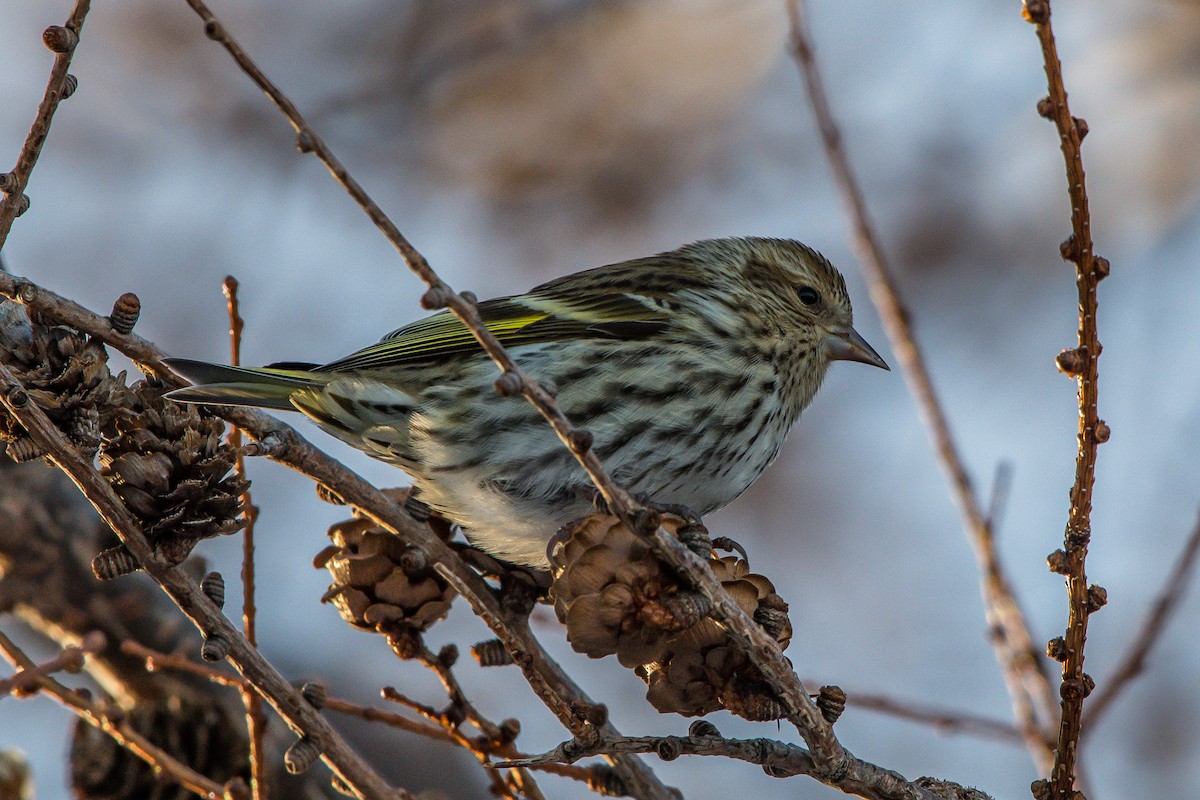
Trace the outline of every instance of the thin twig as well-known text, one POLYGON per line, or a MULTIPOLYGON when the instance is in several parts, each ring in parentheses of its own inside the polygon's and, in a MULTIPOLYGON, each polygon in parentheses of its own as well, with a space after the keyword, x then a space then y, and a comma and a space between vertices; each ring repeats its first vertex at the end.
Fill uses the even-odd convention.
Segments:
POLYGON ((417 655, 418 660, 437 675, 451 703, 451 707, 462 714, 464 719, 470 722, 483 734, 492 738, 498 738, 502 735, 499 727, 484 716, 472 702, 468 699, 451 667, 445 660, 423 645, 417 655))
MULTIPOLYGON (((744 761, 761 766, 768 776, 783 778, 799 775, 808 775, 827 782, 821 771, 821 765, 811 752, 799 746, 766 738, 750 739, 728 739, 716 734, 698 732, 687 736, 617 737, 594 735, 587 740, 577 739, 565 742, 549 752, 537 756, 496 763, 495 767, 524 766, 535 767, 555 763, 571 764, 583 758, 603 754, 628 753, 654 753, 666 762, 682 755, 716 756, 744 761)), ((897 773, 884 771, 867 779, 853 771, 844 778, 840 786, 844 791, 868 798, 903 797, 913 800, 934 800, 940 796, 924 786, 922 781, 910 783, 897 773)), ((952 796, 967 798, 987 798, 983 793, 954 786, 962 792, 952 796)))
POLYGON ((430 739, 457 744, 457 739, 440 726, 413 720, 395 712, 355 703, 334 697, 328 697, 325 706, 329 710, 373 722, 377 722, 426 737, 430 739))
POLYGON ((382 698, 391 702, 403 706, 429 720, 441 723, 444 718, 444 714, 432 706, 409 697, 390 686, 385 686, 380 693, 382 698))
POLYGON ((700 755, 724 757, 744 761, 768 768, 772 777, 789 777, 802 774, 812 775, 819 767, 810 752, 799 746, 765 738, 755 739, 730 739, 719 736, 690 736, 592 737, 590 741, 570 740, 543 754, 501 762, 492 766, 497 768, 513 766, 539 766, 552 763, 572 764, 581 759, 605 753, 653 753, 666 760, 672 760, 679 755, 700 755))
POLYGON ((914 333, 896 281, 869 218, 862 190, 855 176, 825 92, 801 0, 788 0, 792 49, 802 73, 830 164, 854 228, 854 247, 862 263, 872 298, 917 404, 962 517, 963 524, 980 569, 981 589, 993 645, 1013 702, 1015 715, 1033 760, 1044 773, 1051 760, 1046 732, 1054 717, 1054 701, 1042 651, 1036 647, 1023 612, 998 555, 993 534, 976 495, 914 333))
POLYGON ((1011 724, 1004 721, 967 712, 904 701, 883 694, 848 691, 845 705, 931 726, 939 733, 971 735, 1018 743, 1024 742, 1021 733, 1011 724))
MULTIPOLYGON (((255 554, 254 531, 259 511, 253 503, 249 487, 241 496, 246 522, 243 528, 243 539, 241 577, 243 589, 243 631, 249 644, 257 648, 255 592, 255 554)), ((251 772, 250 786, 253 800, 266 800, 268 794, 264 748, 266 721, 260 695, 251 688, 244 688, 241 693, 246 715, 249 738, 249 756, 251 772)), ((240 365, 241 342, 244 323, 239 311, 238 282, 231 274, 224 279, 222 286, 227 302, 230 336, 231 364, 240 365)), ((241 480, 246 480, 245 459, 241 449, 242 439, 240 427, 231 426, 228 435, 229 443, 236 453, 235 470, 241 480)))
MULTIPOLYGON (((201 677, 220 685, 242 690, 253 689, 253 685, 242 676, 222 671, 206 664, 198 663, 180 654, 158 652, 134 640, 127 640, 121 643, 121 651, 142 660, 146 670, 152 672, 167 669, 201 677)), ((414 720, 397 713, 365 706, 332 696, 326 696, 324 707, 337 712, 385 724, 437 740, 453 742, 453 738, 441 727, 414 720)))
POLYGON ((90 7, 90 0, 77 0, 71 15, 62 29, 48 28, 42 37, 46 45, 57 52, 43 98, 13 170, 5 175, 2 185, 5 196, 0 199, 0 250, 2 250, 14 220, 23 204, 28 202, 24 193, 47 136, 55 113, 64 95, 68 72, 84 21, 90 7))
POLYGON ((15 674, 8 678, 0 680, 0 697, 10 694, 20 695, 39 688, 39 679, 60 671, 76 673, 83 667, 85 655, 100 651, 105 645, 105 637, 100 632, 92 632, 78 646, 73 645, 62 648, 58 654, 46 662, 30 666, 21 666, 15 674))
MULTIPOLYGON (((466 747, 474 752, 484 748, 489 753, 507 758, 529 758, 510 743, 483 742, 449 732, 442 724, 433 724, 412 719, 398 713, 356 703, 333 696, 327 696, 324 701, 324 709, 372 722, 377 722, 434 740, 466 747)), ((147 671, 170 669, 205 678, 220 685, 243 689, 251 686, 244 677, 219 670, 209 665, 195 662, 181 655, 156 651, 133 640, 127 640, 121 643, 122 651, 143 661, 147 671)), ((536 767, 540 771, 588 783, 596 779, 596 771, 592 768, 579 768, 548 764, 536 767)))
MULTIPOLYGON (((507 743, 512 739, 501 727, 485 717, 467 697, 453 670, 451 661, 422 645, 416 657, 423 664, 437 675, 450 701, 449 714, 440 714, 438 720, 452 734, 463 738, 461 745, 474 753, 482 764, 487 766, 495 749, 507 743), (457 722, 461 719, 470 722, 481 734, 480 740, 472 740, 462 734, 457 722)), ((533 800, 545 800, 536 782, 526 769, 514 768, 510 771, 507 781, 498 771, 490 771, 495 795, 518 800, 522 794, 533 800)), ((456 648, 453 657, 458 658, 456 648)))
POLYGON ((91 462, 82 458, 36 404, 32 402, 8 367, 0 362, 0 402, 21 424, 30 436, 76 484, 147 572, 166 592, 203 634, 223 638, 229 645, 228 659, 263 695, 297 732, 315 737, 323 747, 322 758, 357 795, 374 800, 412 797, 409 793, 389 786, 260 654, 180 568, 167 565, 151 547, 139 525, 91 462))
MULTIPOLYGON (((224 787, 211 780, 156 746, 131 727, 123 714, 115 713, 88 699, 84 694, 68 688, 47 675, 36 676, 36 683, 41 692, 55 699, 95 727, 111 736, 115 741, 151 766, 157 771, 168 776, 186 789, 204 798, 230 798, 229 787, 224 787)), ((37 669, 28 656, 0 631, 0 649, 12 664, 27 669, 37 669)))
POLYGON ((1139 637, 1133 642, 1113 673, 1107 680, 1101 683, 1101 688, 1090 701, 1088 711, 1084 718, 1084 733, 1094 730, 1099 721, 1122 691, 1145 670, 1148 657, 1169 624, 1171 616, 1178 608, 1194 573, 1200 551, 1200 521, 1193 528, 1187 541, 1161 591, 1140 629, 1139 637))
POLYGON ((1070 199, 1072 234, 1061 246, 1061 256, 1075 264, 1078 305, 1077 349, 1059 355, 1059 368, 1078 377, 1078 424, 1075 478, 1070 493, 1070 508, 1064 538, 1067 567, 1066 580, 1069 602, 1061 688, 1061 718, 1051 779, 1054 797, 1065 800, 1073 797, 1078 743, 1081 731, 1084 699, 1091 689, 1091 680, 1083 671, 1088 617, 1094 609, 1086 573, 1086 559, 1091 533, 1090 518, 1098 445, 1108 440, 1110 428, 1098 418, 1098 360, 1101 350, 1097 327, 1097 283, 1109 272, 1109 262, 1094 255, 1088 199, 1080 144, 1087 131, 1086 123, 1071 115, 1052 28, 1050 0, 1025 0, 1023 16, 1034 25, 1041 46, 1049 94, 1038 106, 1040 112, 1055 123, 1065 163, 1068 195, 1070 199))

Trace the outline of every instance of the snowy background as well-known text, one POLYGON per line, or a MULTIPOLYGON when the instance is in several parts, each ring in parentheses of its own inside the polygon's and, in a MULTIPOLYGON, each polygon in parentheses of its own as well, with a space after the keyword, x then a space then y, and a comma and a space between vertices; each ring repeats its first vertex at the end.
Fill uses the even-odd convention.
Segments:
MULTIPOLYGON (((860 332, 894 364, 847 243, 847 228, 786 43, 786 18, 777 0, 384 1, 243 0, 214 6, 233 34, 296 101, 352 171, 450 283, 485 297, 518 292, 551 277, 716 236, 751 234, 796 237, 821 250, 848 275, 860 332)), ((1016 1, 948 4, 812 0, 814 34, 836 113, 976 485, 985 496, 998 463, 1011 462, 1015 475, 1000 534, 1001 549, 1039 641, 1062 633, 1066 594, 1043 560, 1061 542, 1075 450, 1075 388, 1053 367, 1054 354, 1075 342, 1073 271, 1057 254, 1070 222, 1056 133, 1034 110, 1045 89, 1039 49, 1016 1)), ((4 255, 8 268, 103 312, 125 290, 142 297, 140 332, 176 355, 224 360, 228 348, 221 278, 236 275, 247 321, 244 362, 333 359, 418 316, 421 285, 315 159, 295 154, 291 130, 179 1, 109 0, 92 9, 72 69, 81 87, 61 108, 29 189, 33 209, 16 223, 4 255)), ((1101 296, 1101 414, 1114 433, 1100 451, 1089 577, 1109 590, 1110 603, 1089 626, 1088 671, 1102 684, 1126 647, 1195 519, 1200 495, 1200 326, 1196 325, 1200 242, 1200 4, 1192 0, 1057 0, 1054 17, 1073 110, 1091 125, 1085 149, 1097 251, 1113 262, 1101 296)), ((901 375, 838 364, 769 473, 709 526, 742 542, 791 605, 796 635, 789 653, 802 677, 1008 718, 1010 704, 986 634, 973 557, 901 375)), ((381 639, 351 630, 320 598, 329 578, 310 564, 342 510, 318 502, 307 480, 267 461, 250 464, 259 521, 261 649, 288 677, 325 679, 333 692, 371 702, 381 685, 398 684, 434 703, 442 698, 430 674, 394 658, 381 639)), ((1149 666, 1088 741, 1083 760, 1094 800, 1200 794, 1200 647, 1194 634, 1200 599, 1190 596, 1149 666)), ((854 709, 837 724, 843 743, 859 756, 913 776, 932 775, 978 786, 1001 798, 1026 796, 1035 771, 1022 747, 937 732, 854 709)), ((4 69, 0 71, 0 159, 16 158, 53 60, 39 33, 68 16, 67 1, 3 0, 4 69)), ((384 727, 346 726, 389 778, 412 790, 438 785, 453 797, 488 796, 471 756, 384 727)), ((653 712, 631 672, 571 653, 550 616, 538 626, 544 640, 628 734, 682 732, 687 722, 653 712)), ((0 749, 19 745, 31 756, 40 798, 64 797, 68 716, 47 700, 0 700, 0 749)), ((773 780, 747 764, 686 758, 655 768, 691 798, 738 792, 752 798, 841 797, 810 779, 773 780)), ((484 713, 521 718, 523 750, 550 749, 564 734, 513 670, 480 670, 464 657, 460 671, 484 713)), ((315 441, 381 486, 400 485, 403 477, 293 419, 315 441)), ((487 634, 460 602, 428 641, 466 646, 487 634)), ((233 536, 201 550, 233 582, 241 544, 233 536)), ((720 714, 712 718, 726 735, 795 735, 720 714)), ((554 797, 586 796, 579 786, 547 777, 542 786, 554 797)))

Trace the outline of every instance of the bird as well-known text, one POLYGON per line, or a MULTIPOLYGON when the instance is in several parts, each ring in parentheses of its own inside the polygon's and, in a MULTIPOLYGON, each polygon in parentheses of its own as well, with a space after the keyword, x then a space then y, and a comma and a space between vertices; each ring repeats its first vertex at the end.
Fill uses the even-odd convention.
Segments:
MULTIPOLYGON (((524 371, 555 392, 558 405, 573 424, 591 433, 593 450, 616 482, 631 493, 703 516, 740 496, 776 458, 790 429, 814 397, 832 361, 845 360, 890 369, 853 326, 851 303, 842 274, 816 250, 790 238, 738 237, 698 241, 667 252, 574 273, 543 283, 525 294, 477 302, 478 315, 524 371)), ((497 369, 462 322, 447 310, 395 329, 376 343, 329 363, 283 362, 256 369, 172 357, 167 365, 193 385, 166 394, 175 401, 303 412, 327 433, 409 474, 420 502, 460 527, 471 545, 510 563, 546 570, 548 542, 563 525, 595 510, 595 492, 574 456, 525 397, 497 394, 497 369)))

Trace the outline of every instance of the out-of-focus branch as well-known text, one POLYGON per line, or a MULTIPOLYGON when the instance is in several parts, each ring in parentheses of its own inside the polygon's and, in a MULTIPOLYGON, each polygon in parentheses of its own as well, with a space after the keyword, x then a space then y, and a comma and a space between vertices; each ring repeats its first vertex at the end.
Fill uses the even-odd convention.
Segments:
POLYGON ((788 0, 792 50, 800 68, 828 157, 853 226, 853 243, 864 269, 871 296, 926 425, 940 463, 948 479, 981 573, 981 590, 996 654, 1012 699, 1017 722, 1035 763, 1045 774, 1051 761, 1047 730, 1054 716, 1054 702, 1042 652, 1035 644, 1024 615, 998 554, 992 529, 975 492, 914 333, 895 278, 871 224, 862 191, 851 166, 822 81, 801 0, 788 0))
POLYGON ((1194 527, 1168 578, 1141 627, 1139 635, 1131 645, 1110 678, 1100 684, 1101 688, 1090 701, 1088 711, 1084 718, 1084 735, 1092 731, 1120 693, 1144 671, 1149 654, 1167 628, 1171 616, 1184 596, 1194 572, 1200 550, 1200 521, 1194 527))
MULTIPOLYGON (((845 705, 930 726, 940 733, 971 735, 1021 744, 1023 740, 1021 733, 1011 724, 1000 720, 956 710, 898 700, 887 695, 854 691, 847 691, 845 705)), ((813 681, 806 681, 813 685, 820 685, 813 681)))
POLYGON ((80 457, 39 407, 29 401, 28 395, 7 367, 0 363, 0 402, 21 424, 32 438, 76 484, 143 567, 207 637, 221 637, 229 647, 228 659, 300 734, 313 737, 323 749, 322 758, 359 796, 371 800, 412 796, 402 790, 392 789, 258 652, 245 639, 196 584, 177 567, 168 566, 151 547, 140 527, 110 486, 90 462, 80 457))
MULTIPOLYGON (((20 662, 13 662, 19 666, 18 671, 9 678, 0 679, 0 696, 12 693, 21 694, 36 690, 40 687, 39 679, 60 671, 76 673, 83 667, 85 654, 95 653, 104 647, 105 641, 103 634, 93 631, 78 645, 69 645, 48 661, 30 666, 20 666, 20 662)), ((13 653, 17 652, 14 645, 13 653)))
POLYGON ((1109 261, 1094 255, 1087 191, 1080 144, 1087 132, 1086 122, 1071 115, 1051 22, 1051 0, 1024 0, 1023 15, 1035 28, 1041 47, 1049 93, 1038 105, 1038 112, 1055 123, 1064 159, 1071 211, 1072 235, 1061 245, 1061 256, 1075 264, 1078 305, 1077 348, 1061 352, 1057 360, 1060 370, 1078 379, 1078 424, 1075 478, 1070 493, 1070 509, 1064 537, 1065 558, 1055 559, 1066 579, 1069 602, 1068 622, 1062 650, 1061 716, 1051 780, 1052 796, 1064 800, 1073 798, 1084 700, 1095 684, 1083 670, 1088 617, 1105 602, 1104 589, 1088 586, 1085 566, 1091 531, 1090 517, 1098 446, 1109 439, 1110 427, 1098 417, 1098 360, 1101 350, 1097 327, 1097 283, 1109 273, 1109 261))
MULTIPOLYGON (((35 679, 39 691, 52 697, 97 728, 106 733, 128 750, 189 790, 205 798, 223 798, 227 800, 244 800, 247 794, 245 785, 236 779, 223 786, 202 775, 156 746, 132 728, 122 714, 115 714, 109 709, 86 698, 84 694, 70 689, 47 675, 37 675, 35 679)), ((26 670, 37 669, 31 660, 4 634, 0 632, 0 648, 11 663, 26 670)))
POLYGON ((75 82, 68 72, 84 21, 90 7, 90 0, 76 0, 76 4, 65 26, 52 26, 43 33, 43 41, 56 55, 44 96, 16 164, 11 172, 0 174, 0 191, 5 195, 0 201, 0 250, 2 250, 15 218, 29 207, 29 199, 25 193, 31 173, 37 161, 59 103, 74 91, 75 82))

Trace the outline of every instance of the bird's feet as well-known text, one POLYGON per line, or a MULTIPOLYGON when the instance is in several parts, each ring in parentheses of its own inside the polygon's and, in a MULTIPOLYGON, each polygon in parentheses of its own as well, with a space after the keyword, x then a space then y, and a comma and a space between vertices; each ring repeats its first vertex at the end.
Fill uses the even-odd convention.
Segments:
POLYGON ((713 542, 699 514, 682 504, 674 503, 657 503, 646 494, 639 494, 634 497, 648 510, 659 515, 671 515, 684 521, 676 530, 676 536, 690 550, 703 558, 708 558, 713 548, 713 542))
POLYGON ((743 560, 748 562, 748 556, 743 546, 732 538, 723 536, 712 538, 699 515, 683 504, 658 504, 642 495, 637 498, 647 507, 661 514, 670 514, 685 520, 676 532, 676 536, 692 551, 703 558, 709 558, 713 550, 737 553, 743 560))

